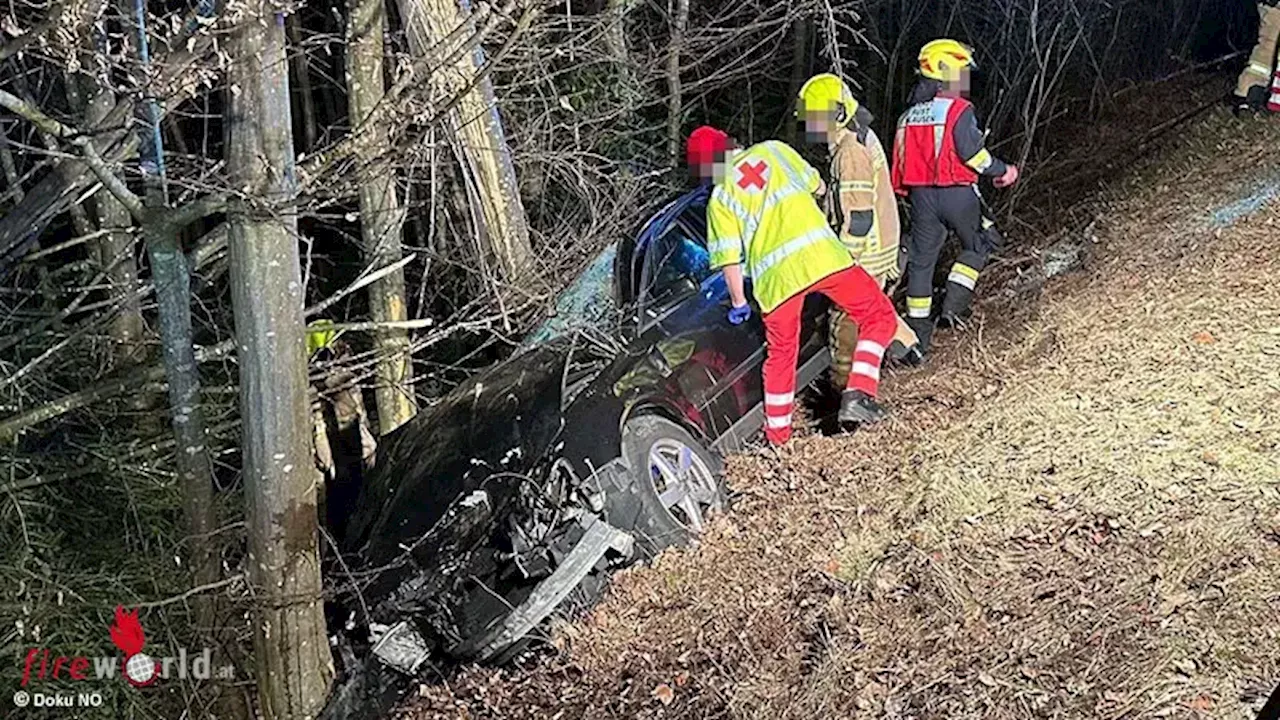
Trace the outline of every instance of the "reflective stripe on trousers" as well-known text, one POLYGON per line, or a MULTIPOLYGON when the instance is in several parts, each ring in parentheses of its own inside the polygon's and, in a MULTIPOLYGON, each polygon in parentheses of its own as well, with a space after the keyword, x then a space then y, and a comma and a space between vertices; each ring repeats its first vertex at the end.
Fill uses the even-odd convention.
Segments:
POLYGON ((907 297, 908 317, 913 318, 928 318, 931 313, 932 296, 920 298, 918 297, 907 297))
POLYGON ((978 270, 962 263, 956 262, 953 266, 948 277, 948 281, 969 289, 971 290, 975 289, 977 280, 979 276, 978 270))
POLYGON ((854 352, 856 371, 849 374, 847 388, 860 390, 874 397, 878 389, 879 370, 885 347, 890 343, 897 327, 897 318, 891 303, 874 280, 861 268, 854 267, 830 275, 788 299, 764 317, 767 342, 767 354, 763 369, 763 383, 765 395, 766 436, 771 444, 783 444, 790 438, 801 320, 805 297, 813 291, 823 294, 850 316, 859 328, 859 339, 854 352))
POLYGON ((794 392, 787 392, 785 393, 766 393, 764 400, 766 406, 790 406, 794 400, 794 392))
POLYGON ((854 382, 853 375, 859 375, 874 382, 878 382, 880 378, 880 369, 885 351, 884 345, 868 339, 860 339, 855 347, 851 372, 850 384, 854 382))

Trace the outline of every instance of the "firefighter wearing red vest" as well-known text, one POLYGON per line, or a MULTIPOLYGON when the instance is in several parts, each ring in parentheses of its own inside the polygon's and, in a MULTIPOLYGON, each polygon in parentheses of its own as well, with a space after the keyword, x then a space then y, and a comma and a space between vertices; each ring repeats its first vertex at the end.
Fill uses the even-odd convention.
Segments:
POLYGON ((817 292, 829 298, 858 324, 860 332, 838 418, 843 426, 873 423, 887 416, 876 400, 882 359, 896 329, 896 316, 891 302, 867 272, 858 266, 830 226, 814 196, 826 192, 819 173, 785 143, 769 140, 741 150, 724 132, 704 125, 693 132, 687 141, 687 161, 697 176, 715 183, 707 208, 708 244, 712 269, 722 269, 732 302, 728 318, 733 325, 746 321, 752 312, 746 296, 744 274, 752 279, 752 292, 763 315, 767 345, 763 379, 766 439, 776 447, 790 439, 802 311, 806 295, 817 292))
POLYGON ((911 220, 907 267, 907 320, 919 338, 921 350, 927 350, 935 324, 932 307, 934 270, 949 229, 958 235, 963 249, 950 271, 937 326, 956 327, 968 317, 976 283, 992 248, 984 222, 977 182, 980 176, 993 177, 996 187, 1008 187, 1018 180, 1018 168, 995 157, 986 149, 972 103, 966 99, 970 86, 970 71, 977 67, 971 49, 955 40, 941 39, 925 44, 919 55, 920 82, 913 88, 908 109, 899 120, 895 138, 891 175, 895 191, 910 198, 911 220))

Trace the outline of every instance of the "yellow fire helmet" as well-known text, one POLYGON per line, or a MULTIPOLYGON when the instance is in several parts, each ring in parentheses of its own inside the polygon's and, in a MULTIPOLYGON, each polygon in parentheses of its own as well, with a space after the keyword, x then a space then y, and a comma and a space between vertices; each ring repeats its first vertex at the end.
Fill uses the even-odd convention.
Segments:
POLYGON ((812 77, 803 85, 799 92, 797 112, 798 118, 804 110, 821 111, 832 108, 838 108, 841 112, 837 115, 836 124, 842 128, 847 126, 853 119, 859 108, 859 103, 853 96, 846 84, 836 75, 829 73, 823 73, 812 77))
POLYGON ((921 73, 924 77, 947 82, 953 82, 959 79, 961 70, 967 68, 976 69, 977 65, 973 53, 973 49, 953 39, 938 39, 928 43, 921 49, 918 60, 921 73))
POLYGON ((330 348, 342 331, 334 329, 334 323, 327 319, 320 319, 308 324, 306 336, 307 357, 312 357, 322 349, 330 348))

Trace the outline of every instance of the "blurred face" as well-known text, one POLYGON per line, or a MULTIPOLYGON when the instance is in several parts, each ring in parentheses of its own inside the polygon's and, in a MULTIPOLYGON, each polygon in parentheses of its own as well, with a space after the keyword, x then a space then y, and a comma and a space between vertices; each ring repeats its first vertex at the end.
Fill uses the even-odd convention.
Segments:
POLYGON ((947 83, 947 90, 954 93, 968 97, 972 88, 971 80, 971 71, 969 67, 960 68, 959 74, 957 79, 947 83))
POLYGON ((711 182, 718 183, 726 177, 727 173, 727 155, 724 153, 715 153, 711 162, 699 162, 695 165, 691 166, 691 170, 696 178, 699 182, 711 182))
POLYGON ((838 129, 837 119, 839 115, 840 109, 836 103, 832 102, 825 107, 819 108, 806 107, 802 105, 799 109, 801 121, 804 127, 805 141, 812 144, 822 144, 827 142, 832 134, 838 129))

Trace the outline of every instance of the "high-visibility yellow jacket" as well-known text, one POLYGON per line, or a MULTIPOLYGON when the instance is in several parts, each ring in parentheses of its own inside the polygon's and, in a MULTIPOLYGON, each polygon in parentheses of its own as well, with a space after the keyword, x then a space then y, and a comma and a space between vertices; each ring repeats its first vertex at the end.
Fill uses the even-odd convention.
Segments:
POLYGON ((753 281, 753 292, 762 312, 767 313, 824 277, 854 265, 852 257, 831 228, 813 195, 822 185, 819 173, 786 144, 778 141, 765 141, 728 156, 726 176, 716 184, 708 204, 708 246, 712 269, 745 262, 745 272, 753 281))
POLYGON ((900 234, 895 195, 891 183, 886 154, 874 132, 868 131, 865 141, 860 141, 856 132, 842 129, 831 146, 830 184, 835 191, 828 194, 827 208, 830 222, 839 230, 841 240, 859 265, 880 281, 896 277, 900 234))

